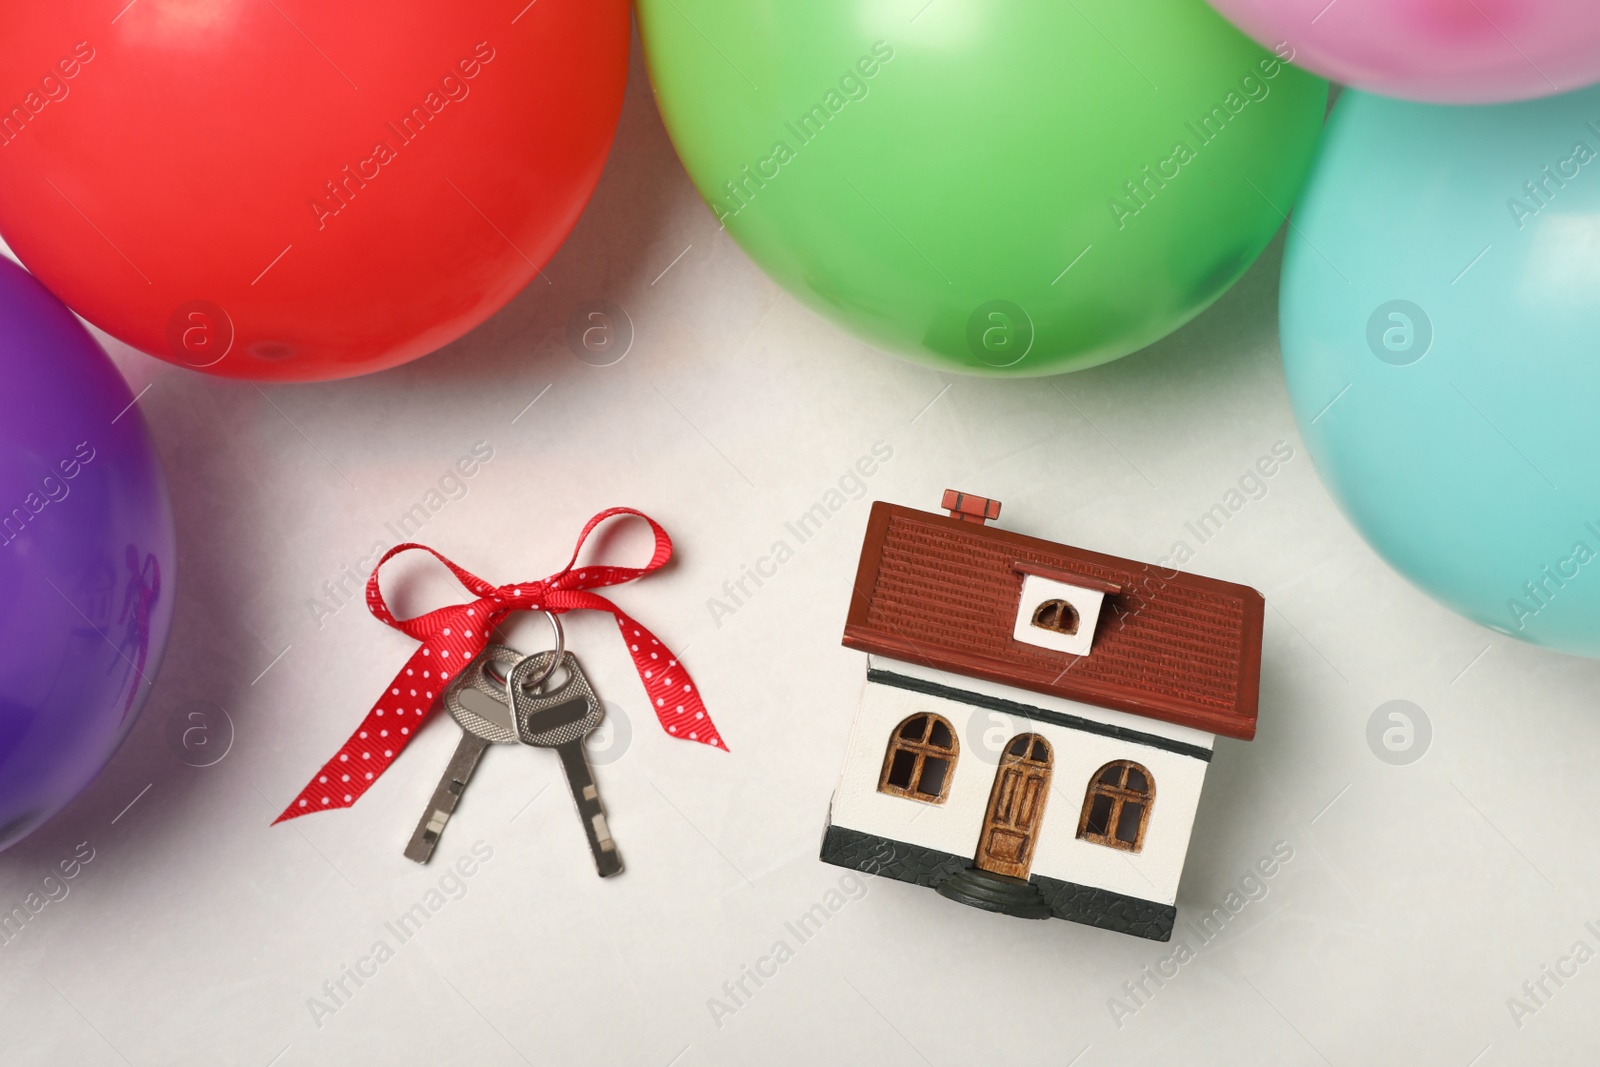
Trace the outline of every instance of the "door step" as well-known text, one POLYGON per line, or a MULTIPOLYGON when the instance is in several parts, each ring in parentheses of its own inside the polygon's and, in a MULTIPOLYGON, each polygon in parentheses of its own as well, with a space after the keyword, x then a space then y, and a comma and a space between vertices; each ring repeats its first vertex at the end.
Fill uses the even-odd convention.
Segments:
POLYGON ((1037 885, 1027 880, 996 874, 972 866, 951 875, 938 885, 937 892, 946 898, 985 910, 1030 919, 1043 919, 1051 917, 1052 910, 1037 885))

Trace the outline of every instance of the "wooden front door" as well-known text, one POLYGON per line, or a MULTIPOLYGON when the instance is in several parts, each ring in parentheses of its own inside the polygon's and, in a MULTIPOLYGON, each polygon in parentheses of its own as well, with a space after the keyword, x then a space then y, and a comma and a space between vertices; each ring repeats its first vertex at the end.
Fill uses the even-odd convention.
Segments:
POLYGON ((1007 746, 996 773, 975 860, 975 866, 986 871, 1017 878, 1027 878, 1047 799, 1053 756, 1048 742, 1040 735, 1028 733, 1013 738, 1007 746))

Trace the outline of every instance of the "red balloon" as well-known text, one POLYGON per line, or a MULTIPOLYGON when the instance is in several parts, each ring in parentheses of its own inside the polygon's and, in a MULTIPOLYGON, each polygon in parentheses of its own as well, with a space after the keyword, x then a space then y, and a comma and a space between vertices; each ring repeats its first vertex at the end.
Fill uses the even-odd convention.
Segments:
POLYGON ((619 117, 627 73, 628 0, 344 0, 51 0, 7 5, 0 15, 0 233, 31 271, 77 312, 110 334, 164 359, 227 377, 269 380, 329 380, 388 368, 434 350, 482 322, 527 284, 569 233, 597 182, 619 117))

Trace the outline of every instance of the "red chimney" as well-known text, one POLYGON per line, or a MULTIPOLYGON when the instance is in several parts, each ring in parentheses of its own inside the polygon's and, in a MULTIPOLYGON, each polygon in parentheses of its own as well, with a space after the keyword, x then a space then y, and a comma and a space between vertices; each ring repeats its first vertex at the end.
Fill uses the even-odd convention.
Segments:
POLYGON ((944 491, 941 506, 948 510, 951 516, 964 521, 982 524, 987 520, 997 519, 1000 513, 1001 505, 999 501, 970 495, 948 489, 944 491))

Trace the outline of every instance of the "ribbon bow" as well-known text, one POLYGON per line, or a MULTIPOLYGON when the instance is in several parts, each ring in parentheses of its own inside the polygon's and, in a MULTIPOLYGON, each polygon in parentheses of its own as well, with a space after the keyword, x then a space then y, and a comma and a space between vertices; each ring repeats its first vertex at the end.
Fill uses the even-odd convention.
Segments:
POLYGON ((655 572, 671 558, 672 543, 664 528, 646 515, 632 508, 610 508, 589 519, 579 537, 570 562, 559 572, 541 581, 494 587, 427 546, 408 542, 389 549, 374 568, 366 589, 369 610, 381 621, 422 642, 351 737, 274 821, 279 822, 315 811, 351 806, 409 743, 450 679, 483 650, 495 626, 512 611, 542 610, 557 614, 583 609, 609 612, 616 620, 659 720, 669 735, 726 749, 689 675, 676 658, 649 630, 591 589, 619 584, 655 572), (396 620, 379 590, 379 570, 390 558, 415 548, 427 552, 443 563, 477 599, 470 603, 444 607, 410 619, 396 620), (618 515, 635 516, 647 522, 656 538, 650 563, 641 568, 576 564, 588 535, 603 522, 618 515))

